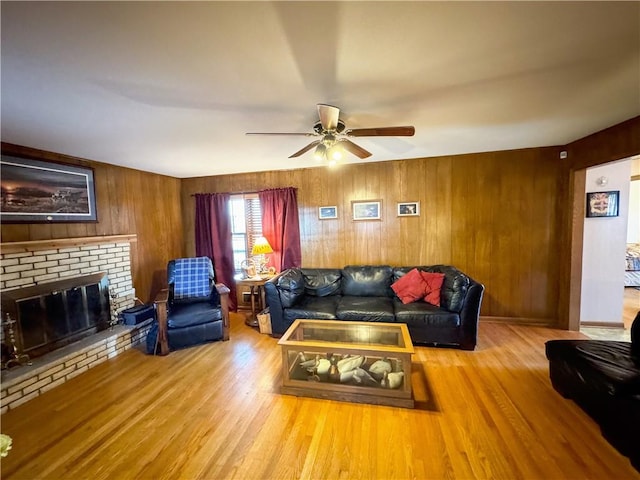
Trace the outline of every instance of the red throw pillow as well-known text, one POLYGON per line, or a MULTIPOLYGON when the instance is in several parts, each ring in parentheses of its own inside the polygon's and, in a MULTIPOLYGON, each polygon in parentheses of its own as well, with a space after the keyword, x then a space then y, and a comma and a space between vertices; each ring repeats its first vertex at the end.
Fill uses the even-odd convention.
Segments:
POLYGON ((442 285, 444 281, 445 274, 441 273, 437 273, 427 272, 421 271, 420 273, 426 285, 426 293, 424 297, 424 300, 429 303, 436 306, 440 307, 440 296, 442 285))
POLYGON ((413 269, 393 283, 391 287, 402 302, 404 304, 412 303, 425 297, 426 293, 426 283, 420 273, 417 269, 413 269))

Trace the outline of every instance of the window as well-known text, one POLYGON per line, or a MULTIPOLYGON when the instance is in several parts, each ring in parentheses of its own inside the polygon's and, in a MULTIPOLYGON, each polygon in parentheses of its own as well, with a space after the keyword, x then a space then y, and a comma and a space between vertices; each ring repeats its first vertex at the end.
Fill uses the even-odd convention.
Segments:
POLYGON ((236 275, 242 274, 242 262, 250 258, 250 253, 254 244, 258 238, 262 236, 261 213, 260 202, 257 194, 241 194, 230 196, 230 207, 234 269, 236 275))

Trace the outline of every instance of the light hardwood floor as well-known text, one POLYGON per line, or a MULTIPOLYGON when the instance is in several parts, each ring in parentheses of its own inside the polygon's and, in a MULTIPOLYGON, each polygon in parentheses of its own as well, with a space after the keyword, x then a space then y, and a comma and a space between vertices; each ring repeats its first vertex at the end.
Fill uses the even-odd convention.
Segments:
POLYGON ((135 349, 110 360, 2 416, 2 432, 13 436, 13 450, 1 461, 2 479, 250 479, 293 478, 318 479, 441 479, 445 478, 548 479, 640 479, 640 474, 603 439, 596 424, 573 403, 561 397, 550 385, 544 350, 544 341, 554 338, 583 338, 580 333, 540 328, 481 322, 478 348, 475 352, 417 346, 412 380, 418 407, 414 410, 286 396, 279 393, 280 353, 275 340, 244 325, 242 316, 232 316, 231 341, 214 343, 175 352, 165 357, 150 357, 135 349))
POLYGON ((625 287, 624 291, 623 310, 623 321, 625 329, 630 329, 631 325, 637 314, 640 310, 640 288, 625 287))

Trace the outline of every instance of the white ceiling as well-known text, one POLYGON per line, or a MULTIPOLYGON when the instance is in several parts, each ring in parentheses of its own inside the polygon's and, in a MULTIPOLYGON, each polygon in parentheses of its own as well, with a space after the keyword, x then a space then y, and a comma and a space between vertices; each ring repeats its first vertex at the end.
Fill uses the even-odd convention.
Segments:
MULTIPOLYGON (((339 107, 348 128, 415 125, 415 137, 359 138, 353 140, 374 154, 366 162, 565 144, 640 114, 640 2, 216 2, 1 2, 1 133, 3 141, 178 177, 187 177, 316 166, 311 152, 294 159, 286 158, 314 139, 305 137, 244 136, 247 131, 310 132, 317 118, 316 103, 328 103, 339 107)), ((361 162, 350 154, 347 163, 361 162)))

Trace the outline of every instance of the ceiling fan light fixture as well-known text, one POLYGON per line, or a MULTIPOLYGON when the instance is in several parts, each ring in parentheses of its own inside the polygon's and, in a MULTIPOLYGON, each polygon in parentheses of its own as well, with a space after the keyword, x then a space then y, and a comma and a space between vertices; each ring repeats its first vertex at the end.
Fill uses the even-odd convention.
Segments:
POLYGON ((329 150, 330 155, 330 159, 334 161, 338 161, 341 160, 343 155, 341 149, 336 145, 329 150))
POLYGON ((298 157, 312 150, 315 160, 332 166, 344 158, 345 153, 353 154, 362 160, 369 157, 373 154, 353 142, 349 137, 374 137, 411 136, 415 135, 415 128, 411 126, 401 126, 366 128, 347 129, 345 123, 339 118, 340 108, 325 104, 317 104, 319 120, 314 124, 312 133, 287 132, 248 132, 247 135, 291 135, 316 137, 316 139, 288 157, 293 158, 298 157))
POLYGON ((314 159, 318 161, 322 161, 326 158, 326 154, 327 148, 324 144, 320 143, 316 148, 314 154, 314 159))

